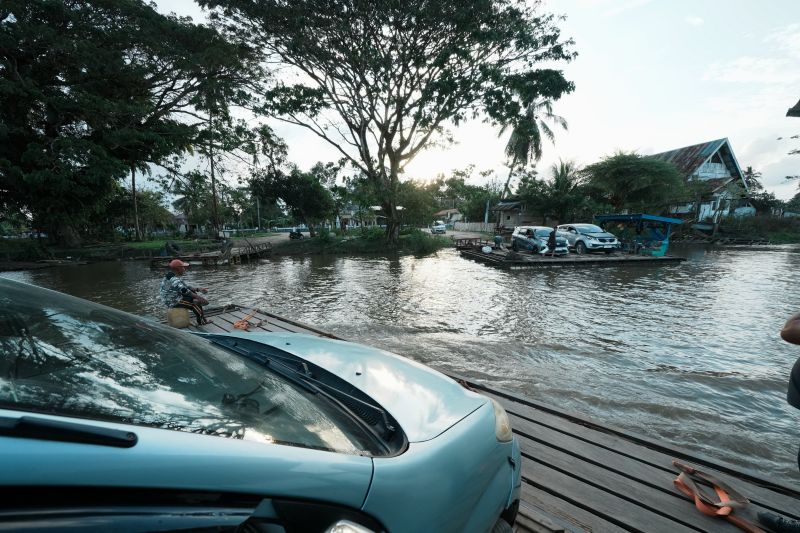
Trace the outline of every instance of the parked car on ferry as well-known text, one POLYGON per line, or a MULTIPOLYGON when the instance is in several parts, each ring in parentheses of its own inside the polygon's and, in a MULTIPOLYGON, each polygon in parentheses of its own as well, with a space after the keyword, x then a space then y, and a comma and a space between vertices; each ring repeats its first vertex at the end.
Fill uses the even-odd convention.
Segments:
POLYGON ((446 226, 445 222, 441 221, 435 221, 431 226, 430 230, 432 234, 436 234, 438 233, 445 234, 446 232, 446 226))
POLYGON ((6 489, 0 529, 164 531, 168 530, 326 532, 511 531, 520 498, 520 450, 502 406, 428 367, 387 352, 358 344, 295 333, 192 334, 84 300, 0 278, 0 488, 6 489))
POLYGON ((559 232, 568 240, 570 248, 573 248, 577 254, 583 254, 594 251, 602 251, 606 253, 614 252, 620 248, 620 243, 616 236, 593 224, 579 223, 577 224, 567 224, 558 226, 559 232))
MULTIPOLYGON (((549 238, 553 228, 542 226, 517 226, 512 233, 512 249, 516 251, 523 250, 541 254, 550 253, 548 245, 549 238)), ((568 241, 562 236, 557 233, 555 255, 566 255, 569 253, 568 246, 568 241)))

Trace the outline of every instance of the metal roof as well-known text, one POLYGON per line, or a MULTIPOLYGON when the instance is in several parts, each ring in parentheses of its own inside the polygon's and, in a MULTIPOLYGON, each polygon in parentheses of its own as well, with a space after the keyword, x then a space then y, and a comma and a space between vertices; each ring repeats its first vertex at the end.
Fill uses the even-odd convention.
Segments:
POLYGON ((689 146, 651 155, 652 157, 673 163, 677 168, 683 177, 689 177, 712 156, 728 141, 724 138, 708 142, 689 146))
POLYGON ((521 201, 501 201, 492 208, 492 211, 505 211, 515 209, 521 207, 522 203, 521 201))
POLYGON ((637 222, 642 220, 649 221, 663 222, 669 224, 680 224, 684 221, 680 219, 646 214, 610 214, 606 215, 597 215, 593 218, 598 222, 619 221, 637 222))
POLYGON ((652 155, 652 157, 670 162, 675 165, 681 175, 686 179, 690 178, 706 162, 716 153, 719 152, 720 157, 730 171, 732 176, 741 180, 743 188, 748 189, 740 167, 727 138, 723 138, 703 143, 689 146, 652 155))

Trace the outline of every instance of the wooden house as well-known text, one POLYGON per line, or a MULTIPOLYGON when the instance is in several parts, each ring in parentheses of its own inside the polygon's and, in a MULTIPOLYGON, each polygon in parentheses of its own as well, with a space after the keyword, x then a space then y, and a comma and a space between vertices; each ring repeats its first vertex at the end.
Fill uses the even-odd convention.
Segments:
POLYGON ((651 156, 672 163, 687 182, 693 199, 683 204, 672 206, 670 212, 676 215, 715 225, 721 218, 735 213, 738 208, 738 214, 743 212, 740 208, 746 207, 747 203, 748 188, 742 172, 728 139, 724 138, 655 154, 651 156))

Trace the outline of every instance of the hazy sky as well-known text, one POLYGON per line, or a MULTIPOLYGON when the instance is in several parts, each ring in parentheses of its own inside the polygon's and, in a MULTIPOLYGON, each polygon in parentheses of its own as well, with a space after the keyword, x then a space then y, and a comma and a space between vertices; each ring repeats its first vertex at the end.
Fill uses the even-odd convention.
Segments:
MULTIPOLYGON (((576 91, 556 103, 554 111, 569 120, 569 132, 557 132, 556 145, 546 144, 538 169, 547 175, 549 166, 561 157, 587 165, 619 149, 649 154, 725 137, 729 138, 741 168, 750 166, 763 173, 765 188, 785 200, 797 193, 797 183, 786 182, 785 175, 800 174, 800 156, 787 156, 791 147, 800 147, 800 141, 777 140, 800 132, 800 118, 785 118, 786 110, 800 100, 800 0, 545 0, 545 9, 568 17, 562 24, 563 35, 574 38, 578 59, 563 66, 568 79, 575 81, 576 91)), ((425 180, 474 163, 476 171, 492 169, 505 178, 503 150, 508 134, 499 139, 497 129, 476 121, 453 130, 455 146, 423 152, 408 166, 406 177, 425 180)), ((302 129, 280 124, 276 128, 290 146, 290 159, 305 169, 317 161, 338 160, 337 152, 302 129)), ((188 0, 157 0, 161 9, 197 17, 201 10, 188 0)))

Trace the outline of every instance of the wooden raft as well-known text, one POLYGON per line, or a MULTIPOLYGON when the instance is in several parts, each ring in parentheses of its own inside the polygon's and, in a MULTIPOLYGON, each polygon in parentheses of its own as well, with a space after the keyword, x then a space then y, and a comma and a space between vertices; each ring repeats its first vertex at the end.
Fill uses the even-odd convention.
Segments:
POLYGON ((654 264, 673 263, 685 261, 685 258, 672 256, 656 257, 620 253, 606 254, 602 253, 577 255, 572 253, 566 256, 558 257, 543 256, 526 253, 518 253, 517 259, 506 259, 506 252, 497 250, 487 253, 474 249, 462 249, 458 251, 462 257, 478 261, 495 267, 512 269, 517 268, 541 268, 561 266, 595 266, 630 264, 654 264))
MULTIPOLYGON (((755 523, 756 511, 766 511, 800 521, 800 487, 778 483, 675 447, 665 445, 543 404, 534 400, 448 373, 453 378, 464 382, 478 392, 498 401, 508 412, 514 432, 520 442, 522 455, 522 498, 515 531, 540 533, 563 532, 651 532, 655 533, 706 532, 734 533, 741 530, 723 519, 702 515, 691 500, 674 488, 673 482, 679 471, 671 464, 674 458, 710 474, 734 487, 751 500, 749 508, 733 512, 755 523)), ((214 323, 192 329, 211 333, 240 332, 232 324, 248 317, 249 331, 296 332, 335 338, 340 337, 305 324, 261 310, 229 305, 206 312, 214 323)))
POLYGON ((257 244, 231 248, 227 253, 219 250, 205 252, 187 253, 174 256, 155 257, 150 260, 150 266, 154 268, 166 268, 171 260, 175 259, 179 259, 192 265, 212 266, 232 264, 236 264, 265 256, 270 254, 273 246, 269 243, 261 243, 257 244))

